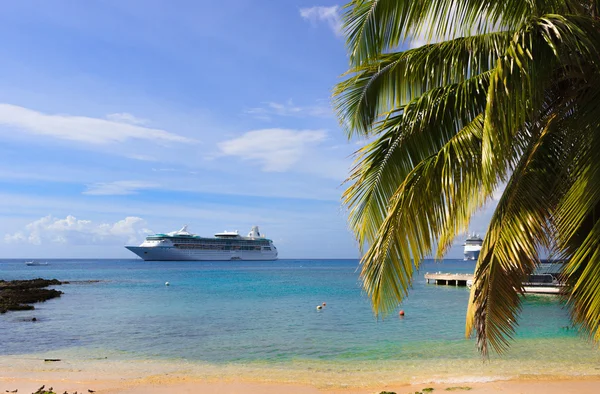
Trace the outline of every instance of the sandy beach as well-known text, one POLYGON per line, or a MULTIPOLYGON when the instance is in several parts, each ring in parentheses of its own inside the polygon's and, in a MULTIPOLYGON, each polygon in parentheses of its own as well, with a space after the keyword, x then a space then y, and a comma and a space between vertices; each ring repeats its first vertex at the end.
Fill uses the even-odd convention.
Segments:
POLYGON ((380 381, 366 377, 360 383, 349 373, 347 377, 349 384, 344 383, 345 379, 339 373, 327 381, 327 371, 314 371, 315 380, 311 381, 309 372, 301 374, 283 369, 246 370, 239 366, 218 366, 152 361, 126 361, 88 360, 49 362, 43 360, 11 356, 4 356, 0 361, 0 392, 34 393, 41 386, 52 387, 56 393, 87 393, 91 391, 100 394, 119 394, 222 393, 277 394, 281 393, 302 394, 371 394, 385 391, 398 393, 414 393, 432 387, 434 392, 505 393, 600 393, 600 375, 563 376, 543 375, 525 375, 512 379, 489 377, 448 376, 410 384, 400 380, 396 381, 389 379, 380 381))
POLYGON ((271 382, 261 382, 246 380, 233 380, 213 381, 197 380, 187 377, 150 376, 142 379, 107 379, 101 375, 97 376, 70 374, 37 373, 13 376, 3 374, 0 383, 1 392, 18 390, 18 393, 33 393, 41 386, 52 387, 56 393, 70 392, 87 393, 91 390, 98 394, 166 394, 179 393, 234 394, 238 393, 259 394, 279 394, 284 393, 297 394, 375 394, 384 391, 400 394, 418 392, 426 388, 434 388, 433 392, 476 393, 484 394, 499 393, 562 393, 594 394, 600 392, 600 377, 587 377, 565 380, 549 379, 499 381, 472 383, 443 383, 411 385, 401 384, 389 384, 365 387, 338 387, 322 388, 310 385, 290 384, 271 382))

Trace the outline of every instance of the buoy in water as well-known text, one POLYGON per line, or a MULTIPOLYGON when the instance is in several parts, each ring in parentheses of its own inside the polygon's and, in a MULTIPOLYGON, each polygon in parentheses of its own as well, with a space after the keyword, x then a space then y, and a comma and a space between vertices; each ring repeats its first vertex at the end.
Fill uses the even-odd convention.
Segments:
POLYGON ((165 282, 165 286, 169 286, 171 284, 168 282, 169 281, 165 282))
POLYGON ((319 305, 315 308, 318 310, 322 309, 322 307, 323 306, 319 305))
POLYGON ((326 306, 326 302, 324 302, 323 301, 322 306, 326 306))
POLYGON ((405 314, 404 310, 400 310, 399 312, 399 316, 404 316, 405 314))

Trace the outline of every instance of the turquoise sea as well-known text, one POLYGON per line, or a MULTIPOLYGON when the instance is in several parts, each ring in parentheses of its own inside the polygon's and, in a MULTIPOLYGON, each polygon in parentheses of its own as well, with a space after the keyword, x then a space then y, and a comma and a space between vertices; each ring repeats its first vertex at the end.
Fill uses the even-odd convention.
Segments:
POLYGON ((436 271, 472 273, 475 263, 452 260, 426 262, 416 276, 408 299, 399 308, 406 312, 402 319, 396 312, 384 318, 376 318, 358 280, 358 260, 282 260, 270 262, 146 262, 139 260, 42 260, 49 266, 26 267, 23 260, 0 260, 0 279, 55 278, 73 283, 57 287, 64 292, 62 297, 35 305, 36 310, 0 315, 0 355, 20 359, 42 355, 61 358, 98 359, 136 362, 147 360, 217 369, 239 375, 248 374, 301 382, 306 376, 320 370, 322 380, 345 383, 372 378, 378 381, 480 380, 543 375, 594 375, 600 372, 600 351, 569 327, 568 312, 554 296, 528 296, 524 301, 517 336, 509 352, 483 363, 475 348, 475 342, 464 338, 465 315, 469 294, 468 288, 426 284, 423 274, 436 271), (315 308, 324 301, 326 305, 321 311, 315 308))

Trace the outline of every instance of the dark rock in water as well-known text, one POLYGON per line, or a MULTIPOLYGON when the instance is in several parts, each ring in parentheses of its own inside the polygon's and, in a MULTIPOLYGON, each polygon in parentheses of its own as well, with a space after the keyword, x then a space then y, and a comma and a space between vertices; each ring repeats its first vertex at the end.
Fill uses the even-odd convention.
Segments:
POLYGON ((42 302, 54 298, 59 297, 63 292, 53 289, 44 289, 48 286, 61 285, 62 283, 55 279, 50 280, 39 278, 30 280, 20 280, 8 281, 0 280, 0 313, 6 313, 7 311, 30 310, 35 308, 30 303, 42 302))
POLYGON ((38 279, 24 280, 18 280, 8 281, 0 280, 0 290, 7 289, 23 289, 42 288, 54 285, 60 285, 63 283, 56 279, 48 279, 36 278, 38 279))
POLYGON ((0 314, 4 313, 10 310, 11 311, 20 311, 31 310, 35 309, 33 305, 29 305, 23 304, 13 303, 11 299, 7 300, 4 300, 1 295, 0 298, 0 314))

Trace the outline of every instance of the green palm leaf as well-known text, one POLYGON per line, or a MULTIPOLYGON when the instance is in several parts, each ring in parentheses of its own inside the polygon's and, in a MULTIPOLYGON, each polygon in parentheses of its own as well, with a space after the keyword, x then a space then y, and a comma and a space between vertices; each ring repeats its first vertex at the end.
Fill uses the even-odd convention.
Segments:
POLYGON ((520 310, 521 299, 519 295, 523 293, 522 283, 533 271, 539 262, 538 251, 540 247, 549 248, 551 244, 550 237, 552 233, 551 218, 557 198, 554 192, 561 181, 560 173, 563 156, 564 134, 557 129, 555 115, 550 115, 543 127, 536 140, 522 156, 508 183, 491 220, 476 267, 467 316, 466 332, 468 337, 476 329, 478 347, 484 355, 488 354, 488 343, 498 352, 504 351, 514 332, 514 325, 520 310))
POLYGON ((533 1, 511 0, 465 0, 461 1, 449 0, 427 1, 395 0, 355 0, 348 3, 343 18, 351 64, 355 66, 376 58, 381 54, 398 47, 401 43, 412 37, 421 36, 429 40, 437 38, 453 38, 461 36, 477 35, 500 30, 512 31, 519 27, 532 15, 538 16, 553 12, 574 12, 574 10, 581 9, 581 5, 571 2, 556 0, 533 1))
POLYGON ((468 309, 467 334, 475 332, 479 348, 484 355, 492 349, 501 353, 510 342, 521 306, 522 282, 539 263, 538 248, 549 248, 569 261, 564 267, 565 291, 573 320, 600 342, 600 116, 600 26, 598 1, 550 0, 464 0, 460 1, 354 0, 347 5, 344 18, 350 64, 346 79, 335 87, 335 103, 340 121, 351 137, 356 134, 375 139, 357 152, 355 164, 343 202, 350 208, 350 224, 362 247, 369 246, 361 262, 361 276, 376 313, 388 312, 404 298, 422 258, 435 252, 441 258, 457 234, 466 229, 472 214, 482 206, 501 182, 507 185, 491 220, 478 261, 468 309), (402 52, 394 52, 405 40, 416 37, 441 42, 402 52))
POLYGON ((505 55, 499 58, 489 87, 483 143, 483 161, 486 184, 489 189, 494 188, 498 176, 503 180, 530 141, 530 136, 523 125, 532 122, 541 115, 542 102, 546 99, 545 93, 555 81, 557 64, 561 63, 580 68, 579 59, 584 58, 589 62, 598 64, 600 39, 598 24, 589 23, 588 19, 572 16, 565 17, 556 15, 551 15, 533 21, 516 33, 505 55))
POLYGON ((590 78, 590 73, 585 73, 586 77, 579 86, 571 81, 571 94, 575 97, 570 101, 578 110, 571 110, 567 119, 572 137, 567 145, 571 147, 572 155, 569 171, 574 181, 570 183, 558 206, 556 225, 558 232, 559 249, 565 257, 570 257, 564 268, 564 274, 568 281, 568 302, 573 320, 595 341, 600 341, 600 257, 598 253, 600 242, 600 187, 600 162, 597 157, 600 147, 600 136, 592 130, 600 130, 600 119, 597 114, 600 113, 600 77, 590 78))
POLYGON ((376 120, 392 108, 399 108, 432 89, 462 82, 467 79, 490 70, 495 66, 495 61, 506 49, 511 33, 501 32, 472 37, 461 38, 450 41, 425 46, 403 52, 392 53, 383 55, 374 62, 365 64, 350 70, 351 77, 337 85, 334 91, 334 100, 339 117, 350 132, 350 137, 354 131, 364 135, 372 132, 371 127, 376 120))
POLYGON ((481 178, 480 167, 481 135, 483 123, 481 115, 457 133, 440 151, 420 162, 407 176, 391 198, 387 215, 371 245, 361 261, 362 266, 361 275, 366 293, 371 297, 375 313, 387 313, 398 305, 407 293, 412 281, 412 272, 419 266, 422 256, 429 254, 433 250, 435 234, 464 229, 472 213, 481 206, 484 198, 477 191, 481 178), (452 216, 447 214, 446 203, 460 204, 460 209, 455 209, 452 216), (463 182, 455 182, 458 178, 463 182))
POLYGON ((480 115, 485 108, 487 87, 489 83, 489 73, 485 73, 457 84, 434 89, 417 98, 377 126, 376 132, 380 137, 360 150, 357 157, 357 163, 349 179, 352 184, 344 194, 344 201, 350 208, 350 222, 358 237, 360 246, 373 242, 384 217, 388 202, 400 184, 420 161, 436 153, 467 124, 480 115), (468 105, 463 105, 468 98, 474 101, 468 105))

